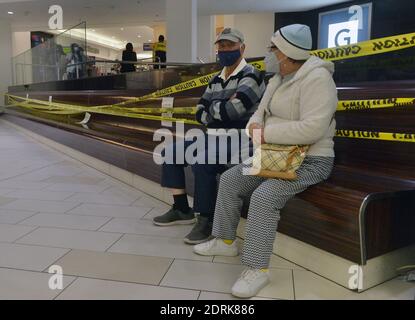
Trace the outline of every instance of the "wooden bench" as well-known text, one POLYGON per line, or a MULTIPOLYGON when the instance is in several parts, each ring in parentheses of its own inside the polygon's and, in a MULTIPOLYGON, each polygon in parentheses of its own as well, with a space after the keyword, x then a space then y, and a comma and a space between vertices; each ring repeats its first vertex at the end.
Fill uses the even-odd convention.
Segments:
MULTIPOLYGON (((336 161, 332 175, 328 180, 310 188, 288 202, 282 212, 275 249, 275 253, 346 287, 349 285, 351 267, 358 266, 362 268, 361 283, 359 290, 364 290, 397 275, 395 269, 401 265, 415 263, 415 143, 393 142, 346 138, 335 138, 336 161)), ((160 181, 160 168, 153 163, 151 152, 155 144, 152 140, 152 132, 161 126, 159 122, 130 119, 101 115, 94 115, 88 129, 76 124, 76 119, 53 117, 44 117, 19 110, 9 110, 4 118, 110 164, 154 183, 151 190, 156 190, 160 181)), ((406 133, 415 133, 415 105, 399 108, 337 112, 336 117, 338 129, 406 133)), ((81 103, 87 106, 120 101, 122 97, 139 95, 153 89, 138 93, 136 89, 83 91, 73 90, 66 91, 61 82, 57 92, 44 85, 39 88, 32 86, 30 93, 33 97, 45 99, 52 93, 56 100, 81 103)), ((397 97, 415 97, 415 82, 385 82, 338 85, 340 100, 371 99, 397 97)), ((176 95, 177 106, 193 105, 202 91, 198 89, 183 95, 176 95)), ((190 194, 192 189, 192 177, 189 169, 188 176, 190 194)), ((161 191, 150 192, 164 199, 161 191)), ((17 88, 15 93, 23 95, 27 92, 22 92, 17 88)), ((172 83, 178 80, 170 75, 172 83)))

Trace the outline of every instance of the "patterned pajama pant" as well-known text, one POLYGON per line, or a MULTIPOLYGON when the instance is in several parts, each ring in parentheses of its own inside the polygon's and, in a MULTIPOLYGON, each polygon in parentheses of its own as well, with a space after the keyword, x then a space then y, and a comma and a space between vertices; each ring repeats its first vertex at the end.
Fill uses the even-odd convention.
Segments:
POLYGON ((241 260, 244 265, 257 269, 268 268, 280 216, 280 211, 285 205, 287 201, 310 186, 327 179, 332 171, 334 158, 330 157, 307 156, 297 172, 298 178, 292 181, 277 179, 269 179, 255 176, 243 175, 242 169, 249 166, 242 164, 238 165, 228 170, 221 175, 216 205, 212 235, 220 239, 236 240, 236 231, 240 218, 240 214, 244 198, 251 195, 246 227, 246 233, 241 260))

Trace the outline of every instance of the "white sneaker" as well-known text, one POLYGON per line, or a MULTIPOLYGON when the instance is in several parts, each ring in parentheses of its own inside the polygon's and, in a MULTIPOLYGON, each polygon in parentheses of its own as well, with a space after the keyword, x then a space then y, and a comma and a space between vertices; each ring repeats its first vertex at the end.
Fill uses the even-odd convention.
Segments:
POLYGON ((197 254, 205 256, 229 256, 233 257, 238 255, 238 251, 237 242, 235 241, 230 245, 226 244, 223 240, 216 238, 211 240, 194 246, 193 251, 197 254))
POLYGON ((269 275, 269 271, 265 272, 257 269, 246 268, 242 273, 239 279, 235 283, 232 288, 232 294, 237 297, 242 298, 248 298, 256 296, 260 290, 266 286, 270 281, 269 275))

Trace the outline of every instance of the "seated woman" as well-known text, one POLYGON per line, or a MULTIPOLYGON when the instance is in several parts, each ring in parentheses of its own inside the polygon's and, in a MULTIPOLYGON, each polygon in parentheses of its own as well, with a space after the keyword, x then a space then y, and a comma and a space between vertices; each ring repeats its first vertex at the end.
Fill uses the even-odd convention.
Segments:
POLYGON ((259 143, 294 145, 310 145, 306 158, 297 172, 297 180, 270 179, 244 174, 247 164, 239 164, 221 175, 212 234, 215 238, 205 243, 194 246, 194 252, 201 255, 235 256, 239 254, 235 238, 244 196, 251 196, 246 227, 246 233, 241 260, 246 268, 232 288, 232 294, 238 297, 254 297, 269 281, 269 265, 281 210, 289 199, 311 186, 328 178, 332 170, 334 159, 334 145, 335 123, 334 116, 337 106, 337 90, 333 80, 334 64, 309 55, 312 45, 312 36, 308 26, 295 24, 280 28, 271 39, 270 55, 266 58, 266 64, 276 72, 275 76, 271 79, 257 112, 251 118, 247 126, 251 138, 254 130, 261 133, 259 143))

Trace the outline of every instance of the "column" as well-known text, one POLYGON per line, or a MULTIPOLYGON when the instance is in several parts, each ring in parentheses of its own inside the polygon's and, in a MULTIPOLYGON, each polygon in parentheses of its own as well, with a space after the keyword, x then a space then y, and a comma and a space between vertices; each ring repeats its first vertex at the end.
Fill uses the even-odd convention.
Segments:
POLYGON ((3 95, 8 91, 8 86, 12 85, 12 67, 11 63, 12 53, 12 36, 10 23, 4 20, 0 20, 0 71, 1 69, 0 76, 0 106, 4 106, 4 99, 3 95))
POLYGON ((193 63, 197 62, 197 0, 166 0, 166 9, 167 49, 167 62, 178 62, 193 63))
POLYGON ((206 63, 215 61, 215 49, 214 44, 216 37, 215 31, 216 25, 216 20, 215 16, 198 16, 198 46, 197 57, 201 59, 206 63))

